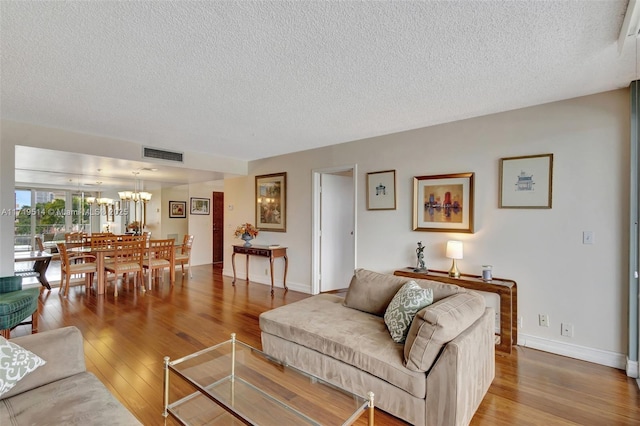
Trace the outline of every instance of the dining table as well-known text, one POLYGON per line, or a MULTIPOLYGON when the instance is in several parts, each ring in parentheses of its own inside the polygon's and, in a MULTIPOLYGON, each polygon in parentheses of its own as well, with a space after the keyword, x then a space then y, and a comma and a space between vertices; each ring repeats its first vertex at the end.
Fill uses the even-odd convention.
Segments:
MULTIPOLYGON (((116 251, 116 246, 108 246, 94 247, 82 245, 74 243, 68 244, 69 251, 74 253, 89 254, 96 257, 97 290, 97 294, 100 295, 104 294, 106 290, 106 280, 104 272, 105 270, 105 260, 110 256, 114 256, 116 251)), ((170 268, 170 282, 173 284, 175 280, 175 263, 173 263, 170 268)), ((149 291, 151 288, 151 278, 149 275, 148 286, 149 291)), ((144 289, 144 280, 142 285, 144 289)))

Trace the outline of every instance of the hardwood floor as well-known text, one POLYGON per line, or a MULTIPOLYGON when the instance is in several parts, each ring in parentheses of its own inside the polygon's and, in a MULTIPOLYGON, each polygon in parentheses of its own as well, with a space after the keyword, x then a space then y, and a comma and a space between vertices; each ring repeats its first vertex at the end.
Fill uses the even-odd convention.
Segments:
MULTIPOLYGON (((98 298, 92 291, 87 294, 83 286, 72 287, 68 299, 59 297, 57 266, 52 264, 48 277, 54 288, 50 291, 43 289, 39 331, 71 325, 78 327, 84 335, 87 368, 99 377, 115 396, 145 425, 160 425, 165 423, 162 413, 162 388, 163 356, 177 358, 228 339, 231 332, 237 333, 238 339, 256 347, 261 347, 257 316, 262 312, 310 296, 293 291, 285 292, 277 287, 274 298, 270 297, 270 286, 240 282, 234 288, 230 277, 222 277, 220 269, 210 266, 193 267, 193 278, 176 273, 176 286, 169 287, 168 277, 145 294, 126 285, 114 300, 113 291, 98 298)), ((472 421, 471 425, 640 425, 640 394, 636 381, 627 377, 623 371, 517 346, 510 356, 496 356, 496 378, 472 421)), ((376 425, 402 425, 406 423, 376 409, 376 425)), ((21 326, 12 331, 12 337, 30 333, 30 326, 21 326)), ((358 424, 365 425, 364 416, 358 424)))

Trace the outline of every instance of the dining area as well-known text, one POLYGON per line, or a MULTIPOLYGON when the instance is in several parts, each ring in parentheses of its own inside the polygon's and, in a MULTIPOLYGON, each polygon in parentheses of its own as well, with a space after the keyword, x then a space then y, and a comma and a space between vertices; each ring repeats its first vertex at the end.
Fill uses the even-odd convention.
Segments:
POLYGON ((190 266, 191 244, 193 240, 193 235, 186 235, 182 243, 177 245, 173 238, 159 239, 152 239, 150 233, 144 233, 140 235, 103 233, 84 234, 80 233, 65 234, 65 241, 56 243, 60 259, 60 296, 67 297, 72 286, 84 285, 87 291, 93 291, 99 296, 105 294, 112 289, 114 297, 118 297, 118 291, 128 284, 144 292, 151 289, 154 279, 161 283, 168 272, 171 287, 175 284, 175 271, 177 266, 182 264, 179 258, 186 255, 190 266))

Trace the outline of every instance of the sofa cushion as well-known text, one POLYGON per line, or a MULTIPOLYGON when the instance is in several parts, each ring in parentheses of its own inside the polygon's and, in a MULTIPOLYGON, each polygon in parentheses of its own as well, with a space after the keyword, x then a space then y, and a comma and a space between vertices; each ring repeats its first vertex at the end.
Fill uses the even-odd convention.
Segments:
MULTIPOLYGON (((59 380, 41 386, 7 399, 0 400, 0 425, 107 425, 137 425, 141 424, 108 390, 96 376, 88 372, 84 372, 59 380)), ((64 359, 59 359, 57 364, 63 364, 68 361, 64 359)))
MULTIPOLYGON (((29 334, 11 339, 12 342, 36 354, 43 359, 49 361, 45 364, 32 373, 28 375, 6 394, 0 397, 4 399, 35 388, 85 371, 85 360, 82 333, 75 327, 69 326, 34 334, 29 334)), ((0 420, 0 425, 4 424, 0 420)))
MULTIPOLYGON (((404 277, 380 273, 363 269, 357 269, 354 274, 350 283, 344 302, 347 307, 374 314, 374 315, 383 316, 389 304, 395 295, 402 286, 411 279, 404 277)), ((434 302, 442 299, 460 291, 460 287, 455 285, 428 280, 418 279, 413 279, 421 288, 431 288, 433 291, 433 296, 434 302)))
POLYGON ((45 363, 43 359, 26 349, 0 336, 0 396, 6 393, 18 383, 24 377, 45 363))
POLYGON ((404 343, 410 326, 417 312, 433 302, 433 293, 432 289, 423 289, 414 281, 409 281, 400 288, 389 304, 384 315, 384 320, 387 327, 393 340, 398 343, 404 343))
POLYGON ((326 355, 374 375, 401 389, 419 398, 424 398, 426 394, 426 385, 425 374, 408 370, 403 365, 403 345, 393 342, 381 317, 345 307, 341 297, 329 294, 320 294, 262 313, 259 318, 261 332, 279 337, 326 355))
POLYGON ((486 303, 484 297, 475 291, 464 291, 426 307, 417 313, 409 330, 404 348, 404 357, 406 367, 411 370, 424 372, 430 369, 443 347, 471 325, 484 313, 486 303))

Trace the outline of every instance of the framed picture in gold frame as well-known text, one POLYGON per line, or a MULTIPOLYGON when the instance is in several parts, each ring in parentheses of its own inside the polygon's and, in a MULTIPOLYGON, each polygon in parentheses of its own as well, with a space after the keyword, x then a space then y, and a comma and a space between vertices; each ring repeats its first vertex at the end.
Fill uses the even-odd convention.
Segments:
POLYGON ((553 154, 542 154, 525 156, 502 158, 500 164, 499 208, 540 209, 552 209, 552 188, 553 154))
POLYGON ((286 195, 287 187, 287 172, 255 176, 255 219, 256 227, 261 231, 286 232, 287 206, 287 199, 286 195))
POLYGON ((414 177, 413 182, 414 199, 413 204, 413 231, 451 232, 474 233, 474 173, 468 172, 466 173, 448 174, 414 177))

